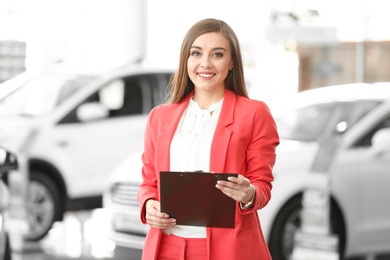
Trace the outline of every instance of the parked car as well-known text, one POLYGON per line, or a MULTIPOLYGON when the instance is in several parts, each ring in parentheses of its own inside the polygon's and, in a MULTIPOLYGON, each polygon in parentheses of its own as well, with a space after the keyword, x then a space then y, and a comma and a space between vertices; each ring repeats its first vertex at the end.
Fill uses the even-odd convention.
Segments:
POLYGON ((0 145, 11 147, 25 156, 29 166, 28 204, 29 222, 29 231, 25 238, 27 240, 39 240, 45 236, 54 222, 62 220, 64 211, 99 208, 102 204, 102 193, 111 171, 131 153, 142 148, 144 129, 148 112, 156 105, 164 101, 166 86, 174 70, 167 68, 137 64, 133 64, 102 73, 91 71, 85 72, 67 70, 67 71, 56 70, 19 81, 24 83, 0 99, 0 145))
MULTIPOLYGON (((282 143, 277 147, 277 158, 274 170, 275 180, 273 184, 271 201, 266 207, 258 211, 263 231, 273 258, 277 260, 288 260, 294 248, 294 235, 301 226, 302 196, 311 180, 316 178, 316 174, 327 174, 330 196, 330 232, 338 237, 340 258, 364 255, 369 253, 378 254, 390 251, 390 210, 385 199, 390 198, 390 132, 390 83, 378 83, 372 84, 357 83, 325 87, 301 92, 288 100, 292 102, 284 102, 281 110, 271 106, 271 111, 275 111, 275 117, 282 143)), ((130 156, 112 172, 103 196, 103 205, 110 216, 111 228, 108 236, 120 246, 142 249, 148 227, 140 222, 139 206, 136 198, 141 179, 141 152, 136 152, 130 156)))
POLYGON ((10 196, 8 188, 6 184, 6 180, 8 179, 8 175, 11 170, 18 170, 18 162, 15 154, 11 152, 3 147, 0 147, 0 260, 12 260, 11 247, 7 223, 9 220, 9 214, 10 196))

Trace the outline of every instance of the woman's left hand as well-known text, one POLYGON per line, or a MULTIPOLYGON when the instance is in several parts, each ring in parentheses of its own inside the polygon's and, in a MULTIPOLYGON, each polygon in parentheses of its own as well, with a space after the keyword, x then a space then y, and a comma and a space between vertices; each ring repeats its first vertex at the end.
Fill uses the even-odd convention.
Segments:
POLYGON ((254 190, 251 186, 250 180, 242 175, 238 175, 238 177, 228 177, 228 181, 220 180, 217 183, 216 187, 222 191, 225 194, 238 202, 240 202, 244 204, 248 203, 252 198, 254 194, 254 190))

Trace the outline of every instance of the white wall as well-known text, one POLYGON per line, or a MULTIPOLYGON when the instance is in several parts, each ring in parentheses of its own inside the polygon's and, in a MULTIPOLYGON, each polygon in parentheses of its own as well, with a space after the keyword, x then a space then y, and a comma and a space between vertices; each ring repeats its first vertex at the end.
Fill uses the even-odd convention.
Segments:
POLYGON ((27 42, 27 55, 26 68, 32 70, 38 70, 51 62, 61 60, 81 61, 85 60, 95 63, 100 63, 109 65, 120 64, 130 60, 139 59, 138 54, 146 52, 146 37, 147 31, 146 24, 146 2, 142 0, 38 0, 31 1, 27 0, 2 0, 0 7, 0 14, 4 14, 1 19, 4 30, 0 31, 0 39, 15 39, 27 42))

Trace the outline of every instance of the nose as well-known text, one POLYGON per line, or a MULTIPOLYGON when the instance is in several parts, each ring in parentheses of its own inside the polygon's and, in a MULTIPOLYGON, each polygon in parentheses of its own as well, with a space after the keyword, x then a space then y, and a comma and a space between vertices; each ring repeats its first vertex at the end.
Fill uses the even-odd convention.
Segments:
POLYGON ((212 66, 212 64, 208 56, 206 56, 206 55, 202 57, 201 62, 201 68, 211 68, 212 66))

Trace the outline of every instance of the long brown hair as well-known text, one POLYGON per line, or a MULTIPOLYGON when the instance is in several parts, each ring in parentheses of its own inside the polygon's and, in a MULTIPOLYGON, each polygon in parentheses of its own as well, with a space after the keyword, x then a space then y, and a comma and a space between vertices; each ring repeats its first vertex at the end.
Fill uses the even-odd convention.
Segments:
POLYGON ((177 71, 171 79, 168 85, 168 100, 172 103, 178 103, 184 99, 194 88, 194 84, 189 77, 187 67, 187 61, 189 57, 191 46, 196 39, 196 38, 205 33, 215 32, 219 33, 227 39, 231 48, 231 55, 234 66, 225 80, 225 85, 227 89, 231 90, 237 94, 243 96, 248 97, 244 76, 242 57, 240 45, 237 36, 230 26, 225 21, 210 18, 199 21, 192 26, 187 33, 184 38, 181 46, 179 62, 179 67, 177 71))

